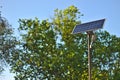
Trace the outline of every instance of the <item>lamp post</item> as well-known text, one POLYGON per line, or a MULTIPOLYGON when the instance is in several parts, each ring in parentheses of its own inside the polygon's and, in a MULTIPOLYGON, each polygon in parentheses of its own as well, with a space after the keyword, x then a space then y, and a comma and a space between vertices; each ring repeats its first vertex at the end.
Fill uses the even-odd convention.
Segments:
POLYGON ((89 79, 87 80, 91 80, 91 53, 90 50, 91 52, 90 47, 91 40, 90 42, 91 38, 91 34, 89 32, 87 33, 88 39, 88 69, 89 79))
POLYGON ((92 75, 91 70, 92 70, 91 61, 91 56, 92 52, 91 54, 92 45, 95 40, 95 33, 94 35, 93 31, 89 31, 88 33, 87 31, 88 43, 88 73, 89 77, 88 75, 88 80, 91 80, 92 75))
POLYGON ((103 28, 103 26, 105 19, 101 19, 101 20, 94 21, 82 24, 78 25, 77 24, 73 30, 72 34, 74 34, 86 32, 88 37, 88 80, 92 80, 92 76, 91 67, 91 53, 92 43, 94 42, 95 38, 95 33, 94 35, 93 31, 103 28))

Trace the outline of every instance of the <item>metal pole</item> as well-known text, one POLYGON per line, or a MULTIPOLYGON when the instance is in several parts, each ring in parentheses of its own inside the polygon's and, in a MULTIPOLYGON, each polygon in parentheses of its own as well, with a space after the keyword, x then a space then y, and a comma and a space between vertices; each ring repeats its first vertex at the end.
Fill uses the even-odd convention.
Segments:
POLYGON ((88 33, 88 80, 91 80, 91 75, 92 77, 91 70, 91 55, 90 50, 91 52, 90 47, 91 39, 91 35, 92 34, 88 33))

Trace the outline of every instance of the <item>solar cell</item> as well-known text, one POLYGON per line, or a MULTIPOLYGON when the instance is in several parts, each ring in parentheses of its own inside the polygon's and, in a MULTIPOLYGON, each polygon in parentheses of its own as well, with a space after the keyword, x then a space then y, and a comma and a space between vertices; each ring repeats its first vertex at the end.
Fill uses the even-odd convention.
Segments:
POLYGON ((75 34, 85 32, 92 31, 103 28, 103 26, 105 19, 101 19, 101 20, 94 21, 82 24, 74 26, 76 27, 74 28, 72 33, 75 34))

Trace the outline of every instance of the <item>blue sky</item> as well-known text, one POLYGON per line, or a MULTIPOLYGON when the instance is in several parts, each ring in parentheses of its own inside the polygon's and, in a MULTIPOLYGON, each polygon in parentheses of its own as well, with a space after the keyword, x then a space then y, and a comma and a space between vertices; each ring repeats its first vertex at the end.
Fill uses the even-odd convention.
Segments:
POLYGON ((14 27, 18 27, 19 26, 18 21, 19 18, 32 18, 37 17, 41 20, 46 19, 52 17, 56 8, 60 9, 64 9, 71 5, 78 7, 79 11, 85 15, 79 19, 83 22, 81 23, 87 22, 104 18, 106 18, 106 23, 105 21, 104 29, 102 30, 106 30, 112 34, 116 35, 120 37, 120 31, 119 33, 120 27, 120 23, 119 25, 120 19, 120 0, 58 0, 50 0, 52 1, 46 0, 11 0, 0 0, 0 4, 4 7, 0 10, 2 10, 2 16, 3 16, 8 19, 9 23, 14 27))
MULTIPOLYGON (((2 12, 2 16, 6 18, 12 26, 12 27, 17 28, 19 26, 18 22, 19 18, 30 18, 35 19, 33 18, 37 17, 41 20, 46 19, 52 17, 56 8, 60 9, 64 9, 71 5, 73 5, 77 7, 84 16, 80 19, 82 22, 83 23, 100 19, 106 18, 106 21, 103 30, 105 30, 109 32, 110 34, 117 35, 119 38, 120 36, 120 23, 119 25, 120 19, 120 0, 0 0, 0 5, 4 7, 1 9, 0 9, 2 12)), ((4 77, 8 77, 10 76, 6 76, 4 77)), ((7 72, 6 72, 7 74, 9 73, 7 72)))

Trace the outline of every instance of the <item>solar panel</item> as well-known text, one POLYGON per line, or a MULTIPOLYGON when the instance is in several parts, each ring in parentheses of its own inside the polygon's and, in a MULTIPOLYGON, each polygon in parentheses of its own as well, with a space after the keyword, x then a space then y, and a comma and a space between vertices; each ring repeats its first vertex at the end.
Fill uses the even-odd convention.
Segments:
POLYGON ((75 34, 85 32, 92 31, 103 28, 103 26, 105 19, 101 19, 101 20, 94 21, 82 24, 78 25, 77 24, 73 30, 72 34, 75 34))

